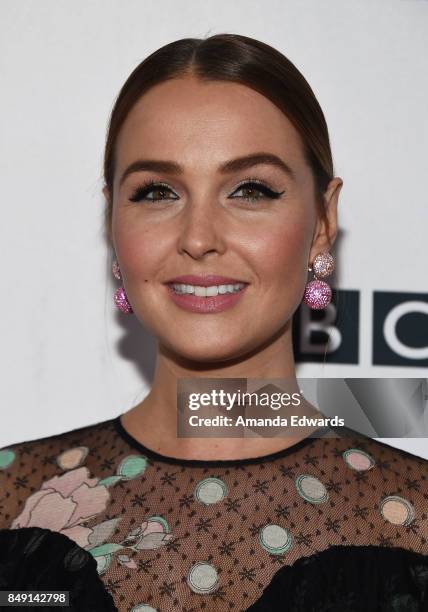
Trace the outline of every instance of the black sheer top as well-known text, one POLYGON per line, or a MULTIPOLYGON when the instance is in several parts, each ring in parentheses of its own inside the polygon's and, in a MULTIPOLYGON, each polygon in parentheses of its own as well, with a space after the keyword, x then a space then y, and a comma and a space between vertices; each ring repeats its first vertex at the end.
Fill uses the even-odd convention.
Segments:
POLYGON ((71 610, 146 612, 233 612, 415 611, 428 610, 428 461, 349 430, 325 430, 320 437, 309 437, 282 451, 252 459, 207 461, 175 459, 150 450, 127 433, 118 417, 46 438, 16 443, 0 450, 0 590, 69 590, 71 610))

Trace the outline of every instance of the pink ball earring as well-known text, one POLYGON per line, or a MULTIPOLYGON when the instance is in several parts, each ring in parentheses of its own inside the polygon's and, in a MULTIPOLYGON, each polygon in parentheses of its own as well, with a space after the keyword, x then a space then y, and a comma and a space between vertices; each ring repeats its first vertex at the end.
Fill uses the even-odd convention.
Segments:
MULTIPOLYGON (((127 314, 133 313, 133 310, 128 300, 125 290, 123 286, 121 286, 115 291, 114 296, 114 300, 115 304, 119 310, 127 314)), ((119 280, 121 280, 121 275, 119 265, 117 261, 118 260, 114 260, 112 266, 112 272, 115 277, 119 280)))
POLYGON ((308 267, 308 271, 313 271, 315 278, 306 285, 303 299, 304 303, 312 309, 323 309, 331 302, 332 294, 331 288, 327 282, 318 279, 328 277, 333 271, 335 267, 335 261, 333 255, 328 252, 324 252, 317 254, 313 262, 312 267, 308 267))

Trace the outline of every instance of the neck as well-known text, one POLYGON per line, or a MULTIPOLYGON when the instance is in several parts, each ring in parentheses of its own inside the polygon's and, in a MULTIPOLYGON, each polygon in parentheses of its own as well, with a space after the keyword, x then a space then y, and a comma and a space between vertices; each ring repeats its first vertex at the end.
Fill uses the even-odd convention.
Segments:
POLYGON ((288 325, 286 331, 262 348, 244 356, 225 362, 194 362, 178 356, 159 344, 154 378, 151 390, 144 400, 122 416, 122 423, 129 433, 146 446, 164 455, 188 459, 236 459, 259 456, 272 453, 298 442, 299 437, 252 438, 177 438, 177 380, 184 378, 224 378, 287 379, 292 388, 291 392, 298 390, 291 337, 291 330, 288 325))

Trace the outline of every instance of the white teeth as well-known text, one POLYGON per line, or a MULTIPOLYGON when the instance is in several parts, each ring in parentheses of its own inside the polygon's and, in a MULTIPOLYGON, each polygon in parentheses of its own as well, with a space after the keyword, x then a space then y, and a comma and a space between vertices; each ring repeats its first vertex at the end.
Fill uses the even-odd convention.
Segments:
POLYGON ((181 294, 193 294, 200 297, 206 297, 215 296, 219 294, 234 293, 242 289, 246 285, 243 283, 238 283, 236 284, 221 285, 207 286, 209 287, 201 286, 197 286, 186 284, 173 284, 174 291, 181 294))

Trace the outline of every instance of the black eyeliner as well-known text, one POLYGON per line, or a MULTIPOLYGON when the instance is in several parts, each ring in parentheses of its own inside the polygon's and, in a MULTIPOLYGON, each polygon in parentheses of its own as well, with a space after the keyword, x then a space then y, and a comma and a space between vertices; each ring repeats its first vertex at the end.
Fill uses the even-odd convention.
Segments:
MULTIPOLYGON (((271 199, 277 199, 281 197, 281 195, 285 193, 285 190, 278 192, 273 190, 264 183, 256 179, 246 179, 236 187, 234 191, 236 191, 245 187, 249 187, 254 188, 262 193, 267 197, 271 199)), ((156 188, 172 191, 170 187, 167 184, 156 181, 150 180, 143 183, 143 184, 136 188, 129 200, 133 202, 137 202, 145 198, 149 192, 156 188)), ((263 198, 256 198, 244 197, 241 199, 255 201, 263 198)), ((155 201, 163 200, 162 199, 151 199, 155 201)), ((175 200, 179 198, 171 198, 175 200)))
POLYGON ((142 199, 155 188, 165 189, 171 191, 171 189, 167 184, 157 181, 149 180, 136 188, 132 195, 129 199, 131 201, 136 202, 142 199))
MULTIPOLYGON (((285 193, 285 190, 278 192, 273 190, 266 185, 262 182, 254 179, 249 180, 245 181, 238 186, 235 191, 249 186, 255 188, 263 193, 268 197, 272 199, 278 199, 281 195, 285 193)), ((252 199, 256 200, 261 198, 243 198, 246 199, 252 199)))

